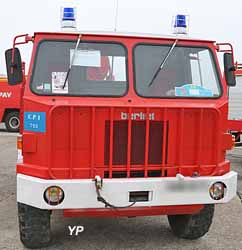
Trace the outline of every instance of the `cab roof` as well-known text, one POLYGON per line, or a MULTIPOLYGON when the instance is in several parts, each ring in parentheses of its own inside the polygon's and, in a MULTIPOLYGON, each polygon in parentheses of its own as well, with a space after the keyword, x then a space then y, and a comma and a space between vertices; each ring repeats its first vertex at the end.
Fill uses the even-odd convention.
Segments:
POLYGON ((141 38, 151 38, 169 40, 177 40, 175 39, 182 40, 204 42, 215 43, 215 41, 213 40, 211 40, 192 38, 185 35, 165 35, 161 34, 145 33, 127 32, 123 32, 103 31, 77 31, 75 32, 36 32, 35 35, 61 35, 66 34, 75 35, 80 34, 84 35, 88 35, 93 36, 91 35, 100 36, 109 36, 122 37, 141 38))

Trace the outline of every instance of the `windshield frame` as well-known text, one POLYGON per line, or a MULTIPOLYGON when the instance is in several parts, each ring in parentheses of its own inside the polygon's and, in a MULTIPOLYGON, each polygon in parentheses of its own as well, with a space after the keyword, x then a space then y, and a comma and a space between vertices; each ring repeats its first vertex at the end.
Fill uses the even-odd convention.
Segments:
POLYGON ((35 51, 35 52, 32 59, 33 61, 33 65, 31 71, 31 75, 29 83, 29 87, 32 93, 38 96, 48 96, 69 97, 86 97, 107 98, 120 98, 125 96, 128 94, 130 87, 128 67, 128 49, 126 45, 124 43, 120 42, 103 40, 89 40, 81 39, 80 44, 83 43, 87 43, 108 44, 114 44, 119 45, 124 49, 125 55, 125 59, 126 87, 124 94, 120 95, 96 95, 88 94, 90 95, 72 94, 67 94, 49 93, 51 94, 45 93, 37 93, 33 87, 33 82, 34 72, 36 68, 36 62, 37 62, 36 58, 38 57, 38 52, 39 54, 41 44, 45 42, 71 42, 75 44, 76 43, 76 39, 54 39, 49 38, 47 39, 41 39, 36 46, 35 51))
POLYGON ((210 53, 211 57, 213 61, 215 71, 214 72, 217 76, 218 83, 218 87, 220 91, 220 95, 213 97, 204 97, 184 96, 186 97, 180 96, 147 96, 140 94, 137 90, 136 72, 135 59, 135 50, 139 45, 160 46, 167 46, 168 50, 172 45, 175 42, 171 41, 171 43, 159 43, 139 42, 134 45, 132 49, 132 53, 133 73, 133 87, 135 92, 137 96, 144 98, 151 99, 149 98, 158 99, 183 99, 203 100, 207 99, 212 100, 219 99, 223 96, 224 92, 222 81, 220 73, 218 66, 218 64, 213 51, 209 46, 189 45, 179 44, 179 41, 182 42, 180 41, 182 40, 178 40, 178 44, 177 43, 175 47, 196 48, 203 48, 207 49, 210 53))

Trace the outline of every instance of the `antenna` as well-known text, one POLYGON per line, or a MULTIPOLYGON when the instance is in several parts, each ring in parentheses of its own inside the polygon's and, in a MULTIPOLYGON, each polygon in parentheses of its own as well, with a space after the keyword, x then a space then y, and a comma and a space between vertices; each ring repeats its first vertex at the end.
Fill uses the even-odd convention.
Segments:
POLYGON ((115 24, 114 31, 116 32, 117 25, 118 13, 119 4, 119 0, 117 0, 116 3, 116 9, 115 20, 115 24))

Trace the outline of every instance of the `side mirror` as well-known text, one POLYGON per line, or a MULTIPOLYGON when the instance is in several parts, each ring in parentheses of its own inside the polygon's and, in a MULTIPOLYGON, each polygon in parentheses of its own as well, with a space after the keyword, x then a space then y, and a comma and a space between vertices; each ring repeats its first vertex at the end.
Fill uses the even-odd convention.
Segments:
POLYGON ((18 48, 13 48, 15 49, 10 49, 6 50, 5 55, 6 64, 8 80, 9 85, 15 85, 20 84, 23 80, 22 64, 21 57, 20 53, 18 48))
POLYGON ((234 71, 235 71, 235 67, 233 61, 233 57, 231 53, 224 53, 224 65, 225 77, 227 84, 227 85, 231 87, 236 86, 236 81, 234 71))

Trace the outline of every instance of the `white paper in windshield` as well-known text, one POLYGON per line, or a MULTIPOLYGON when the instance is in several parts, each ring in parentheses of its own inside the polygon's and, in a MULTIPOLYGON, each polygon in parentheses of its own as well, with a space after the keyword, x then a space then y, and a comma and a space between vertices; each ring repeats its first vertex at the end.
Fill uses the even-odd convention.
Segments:
MULTIPOLYGON (((73 64, 73 66, 78 66, 95 67, 100 67, 101 65, 101 55, 100 51, 96 50, 77 50, 75 54, 75 58, 73 64)), ((73 49, 71 49, 70 52, 70 62, 71 62, 73 54, 75 50, 73 49)))
POLYGON ((64 90, 63 88, 65 79, 67 72, 52 72, 52 93, 63 94, 69 93, 68 92, 68 82, 67 80, 64 90))

